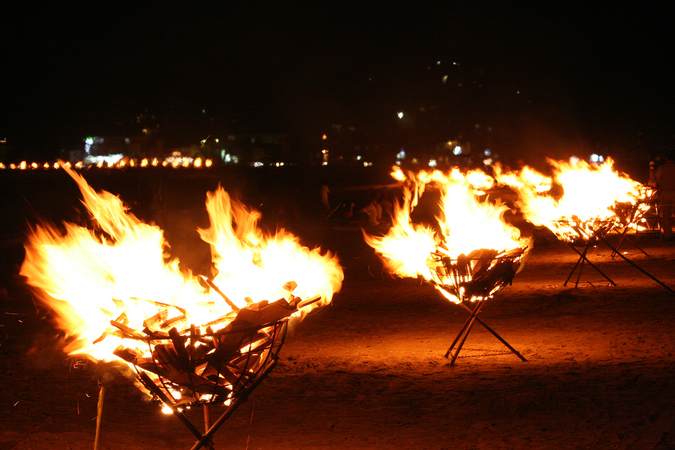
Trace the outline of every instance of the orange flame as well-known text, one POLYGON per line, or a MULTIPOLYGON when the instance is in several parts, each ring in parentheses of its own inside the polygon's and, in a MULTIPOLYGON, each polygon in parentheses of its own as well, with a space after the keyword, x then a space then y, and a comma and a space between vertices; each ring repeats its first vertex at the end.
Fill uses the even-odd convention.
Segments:
MULTIPOLYGON (((456 168, 446 174, 440 171, 412 173, 405 173, 397 166, 391 176, 398 180, 405 180, 403 203, 395 205, 393 224, 385 236, 364 235, 365 241, 379 253, 390 272, 401 277, 422 277, 426 280, 437 282, 431 255, 438 252, 452 259, 483 249, 490 249, 499 252, 515 249, 527 249, 532 240, 520 237, 520 230, 502 220, 508 207, 499 203, 493 204, 485 199, 481 201, 482 190, 490 188, 495 181, 479 169, 464 173, 456 168), (410 217, 427 185, 440 188, 440 215, 436 216, 437 228, 413 223, 410 217)), ((448 299, 455 302, 460 300, 441 289, 448 299)))
POLYGON ((552 183, 551 179, 528 167, 523 168, 519 173, 505 171, 499 166, 495 166, 495 177, 498 182, 510 186, 518 193, 517 205, 523 214, 525 219, 537 226, 544 226, 551 230, 558 238, 567 242, 573 242, 581 238, 585 240, 594 237, 599 229, 608 230, 615 226, 625 225, 616 210, 623 204, 632 207, 649 208, 645 203, 639 203, 651 194, 651 189, 614 170, 614 162, 610 159, 599 165, 576 160, 567 162, 548 159, 549 164, 553 167, 553 181, 563 190, 558 196, 548 192, 552 183))
MULTIPOLYGON (((221 188, 207 195, 206 206, 211 223, 210 228, 198 232, 211 246, 217 276, 212 282, 221 292, 209 288, 194 274, 180 271, 178 259, 168 260, 168 246, 159 227, 141 222, 129 212, 119 198, 107 192, 95 192, 80 175, 64 165, 64 169, 77 183, 84 198, 83 202, 99 227, 94 231, 71 223, 64 223, 65 233, 50 225, 35 226, 25 246, 26 254, 20 273, 55 313, 55 322, 70 338, 66 350, 72 354, 84 354, 99 360, 118 360, 112 353, 120 345, 131 348, 138 344, 132 339, 126 339, 111 324, 139 331, 150 326, 148 320, 162 314, 161 321, 169 322, 181 332, 195 325, 203 334, 208 323, 214 331, 224 328, 234 317, 232 310, 252 303, 292 296, 304 300, 321 299, 294 313, 298 319, 310 309, 327 304, 341 287, 344 274, 334 255, 302 247, 295 236, 282 231, 273 236, 266 236, 256 227, 260 215, 234 200, 221 188)), ((136 348, 141 353, 148 349, 136 348)))

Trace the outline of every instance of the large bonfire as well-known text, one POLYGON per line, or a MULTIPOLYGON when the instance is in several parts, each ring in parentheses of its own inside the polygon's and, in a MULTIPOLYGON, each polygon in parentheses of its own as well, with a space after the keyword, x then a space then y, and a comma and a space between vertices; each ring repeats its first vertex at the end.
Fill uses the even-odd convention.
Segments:
POLYGON ((614 163, 610 158, 601 164, 593 164, 573 158, 570 162, 547 159, 552 169, 552 177, 548 177, 527 166, 518 171, 509 171, 498 165, 494 167, 495 178, 498 182, 509 186, 518 193, 517 205, 526 220, 537 226, 543 226, 549 229, 560 239, 566 242, 585 241, 593 238, 599 233, 606 233, 613 228, 629 225, 630 219, 625 212, 637 208, 642 212, 650 206, 643 201, 652 194, 651 189, 633 180, 627 175, 617 172, 614 168, 614 163))
MULTIPOLYGON (((65 222, 63 229, 49 225, 38 225, 33 228, 26 244, 26 256, 20 272, 54 313, 57 326, 68 335, 66 351, 72 354, 85 355, 97 360, 127 362, 159 384, 167 385, 158 378, 177 368, 158 360, 162 353, 179 360, 174 365, 189 372, 191 387, 199 383, 223 390, 232 389, 235 382, 227 378, 221 363, 209 360, 209 355, 228 345, 231 352, 246 355, 244 364, 231 355, 229 372, 246 375, 252 357, 264 357, 254 352, 262 339, 272 339, 263 327, 285 315, 287 319, 300 318, 310 310, 327 304, 341 287, 344 274, 334 255, 300 246, 298 238, 282 230, 268 237, 256 227, 260 215, 232 198, 221 188, 207 194, 206 207, 210 220, 210 228, 198 230, 201 238, 211 246, 214 277, 200 276, 179 268, 179 260, 169 258, 162 230, 155 225, 143 223, 130 213, 119 198, 107 192, 95 192, 80 175, 64 167, 80 188, 85 204, 97 227, 91 229, 65 222), (258 325, 261 331, 231 345, 228 330, 242 330, 242 324, 258 325)), ((191 395, 200 395, 195 388, 191 395)))
POLYGON ((392 176, 403 183, 403 201, 395 206, 395 212, 392 226, 384 237, 364 233, 365 241, 380 254, 388 270, 396 276, 405 277, 420 277, 431 282, 452 302, 485 300, 502 288, 504 282, 510 282, 511 275, 504 280, 490 279, 492 270, 503 261, 515 271, 526 251, 531 245, 531 239, 522 237, 519 229, 505 222, 504 215, 509 207, 500 203, 492 203, 485 196, 485 190, 493 186, 494 180, 479 169, 465 172, 456 168, 447 173, 438 171, 411 173, 395 167, 392 176), (411 214, 427 188, 437 188, 440 192, 440 203, 435 225, 412 223, 411 214))

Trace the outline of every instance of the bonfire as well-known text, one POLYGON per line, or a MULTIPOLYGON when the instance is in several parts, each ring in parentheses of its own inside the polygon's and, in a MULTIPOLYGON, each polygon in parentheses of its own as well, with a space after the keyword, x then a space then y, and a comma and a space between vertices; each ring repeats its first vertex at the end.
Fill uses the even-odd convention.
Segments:
POLYGON ((639 226, 639 222, 650 208, 654 193, 652 189, 615 170, 613 160, 609 158, 601 164, 591 164, 574 158, 568 162, 549 159, 553 174, 550 178, 528 167, 516 172, 506 170, 498 165, 494 167, 494 176, 498 183, 511 187, 518 195, 517 205, 526 220, 537 226, 547 227, 560 240, 567 243, 580 257, 564 284, 566 285, 578 266, 579 272, 575 287, 577 287, 584 263, 588 263, 614 286, 614 282, 587 258, 589 248, 602 241, 612 249, 612 255, 616 254, 667 289, 672 290, 632 262, 607 241, 606 237, 614 230, 623 230, 623 237, 627 229, 639 226))
POLYGON ((221 188, 207 194, 206 205, 211 227, 198 230, 200 237, 211 246, 213 274, 195 274, 180 268, 178 260, 169 258, 167 244, 159 227, 142 222, 130 213, 119 198, 107 192, 95 192, 79 174, 64 165, 64 169, 77 183, 96 226, 91 229, 65 222, 62 228, 50 225, 35 225, 26 243, 26 256, 20 273, 54 314, 55 323, 67 336, 66 352, 101 361, 116 361, 130 367, 140 382, 138 386, 178 417, 199 440, 195 448, 212 445, 212 435, 237 406, 274 367, 290 321, 298 321, 314 309, 328 304, 341 286, 343 273, 335 255, 300 246, 298 238, 282 230, 267 236, 256 226, 261 215, 233 199, 221 188), (183 409, 204 405, 206 433, 199 432, 182 414, 183 409), (228 408, 214 424, 208 423, 209 404, 223 404, 228 408))
MULTIPOLYGON (((381 257, 388 271, 399 277, 420 277, 434 285, 448 300, 465 308, 471 315, 462 331, 446 354, 447 357, 462 334, 464 339, 453 356, 453 365, 475 319, 486 326, 477 316, 484 302, 511 283, 531 245, 531 239, 522 237, 519 229, 507 223, 503 218, 509 207, 498 202, 493 204, 484 193, 494 185, 493 178, 479 170, 464 172, 456 168, 447 173, 438 171, 411 173, 395 167, 392 176, 403 183, 403 201, 395 206, 395 214, 391 228, 385 236, 364 235, 365 240, 381 257), (434 188, 440 191, 440 212, 436 217, 436 224, 414 224, 410 215, 427 188, 434 188)), ((490 330, 516 354, 525 360, 494 332, 490 330)))

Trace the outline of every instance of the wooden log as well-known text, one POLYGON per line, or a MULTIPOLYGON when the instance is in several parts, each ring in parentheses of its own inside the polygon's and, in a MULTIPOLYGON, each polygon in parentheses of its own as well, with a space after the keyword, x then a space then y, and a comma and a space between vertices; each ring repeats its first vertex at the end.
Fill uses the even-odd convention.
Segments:
POLYGON ((114 355, 128 362, 133 363, 140 357, 143 355, 143 352, 136 349, 130 348, 120 344, 113 352, 114 355))
POLYGON ((111 319, 110 324, 130 337, 142 340, 146 339, 146 337, 132 328, 122 323, 112 320, 111 319))
POLYGON ((169 312, 167 308, 163 308, 156 314, 151 317, 144 320, 143 326, 149 329, 151 329, 166 321, 168 316, 169 312))
POLYGON ((185 314, 183 314, 170 319, 169 319, 165 321, 160 325, 160 329, 164 330, 165 331, 178 325, 181 325, 187 323, 187 318, 185 314))
POLYGON ((205 277, 202 277, 207 284, 217 293, 219 294, 232 309, 233 310, 238 312, 241 309, 233 302, 214 284, 213 281, 205 277))

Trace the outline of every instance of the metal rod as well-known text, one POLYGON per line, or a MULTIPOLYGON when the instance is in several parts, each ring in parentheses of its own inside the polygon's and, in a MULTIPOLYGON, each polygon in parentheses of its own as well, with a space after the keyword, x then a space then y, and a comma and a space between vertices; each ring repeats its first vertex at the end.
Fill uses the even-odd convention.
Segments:
MULTIPOLYGON (((475 322, 476 317, 475 313, 473 316, 472 314, 471 320, 467 329, 461 341, 460 342, 456 351, 452 358, 451 363, 450 365, 453 366, 471 330, 475 322)), ((480 305, 476 307, 476 309, 480 309, 480 305)))
POLYGON ((207 403, 204 403, 203 406, 204 422, 204 426, 205 432, 209 430, 208 429, 210 425, 210 414, 209 407, 207 403))
POLYGON ((579 281, 582 274, 584 263, 586 259, 585 257, 582 257, 581 263, 579 267, 579 270, 576 282, 575 283, 575 288, 578 288, 579 281))
POLYGON ((185 417, 183 413, 176 408, 175 405, 150 378, 146 373, 140 372, 139 374, 145 386, 160 398, 160 399, 167 407, 171 409, 174 414, 197 439, 201 439, 203 436, 201 432, 185 417))
MULTIPOLYGON (((500 341, 511 351, 523 361, 526 362, 528 361, 514 348, 505 340, 490 327, 476 315, 476 320, 488 331, 500 341)), ((462 303, 461 306, 463 306, 466 310, 471 311, 467 306, 462 303)))
MULTIPOLYGON (((470 316, 466 320, 461 329, 448 349, 445 355, 446 358, 448 358, 450 353, 468 326, 470 322, 473 315, 473 310, 472 310, 464 305, 470 312, 470 316)), ((462 304, 461 301, 460 304, 462 304)))
POLYGON ((584 260, 599 273, 610 282, 611 285, 616 286, 616 283, 603 272, 596 266, 586 257, 586 252, 589 244, 586 245, 585 250, 583 254, 576 249, 573 245, 568 243, 568 244, 577 254, 581 256, 577 264, 565 283, 562 285, 564 286, 566 285, 577 266, 582 260, 584 260))
MULTIPOLYGON (((629 232, 629 226, 625 227, 618 242, 616 246, 616 250, 614 250, 610 256, 611 256, 612 260, 618 252, 618 250, 623 241, 625 240, 629 242, 640 251, 647 256, 650 256, 647 252, 630 239, 627 235, 628 230, 629 232)), ((637 236, 637 232, 636 230, 636 234, 637 236)))
POLYGON ((97 407, 97 418, 95 435, 94 450, 98 450, 99 446, 101 425, 102 423, 102 417, 104 400, 105 392, 105 384, 102 384, 100 388, 99 393, 97 407))
POLYGON ((275 367, 277 363, 277 359, 273 358, 270 363, 246 389, 242 394, 235 398, 224 413, 220 416, 200 439, 190 450, 197 450, 201 448, 211 441, 213 435, 235 411, 241 403, 247 401, 249 395, 275 367))
MULTIPOLYGON (((563 285, 564 287, 568 283, 573 274, 582 260, 584 256, 582 255, 577 261, 571 272, 563 285)), ((569 243, 568 244, 578 255, 579 253, 573 245, 574 244, 569 243)), ((585 248, 584 253, 585 254, 587 250, 587 248, 585 248)))
POLYGON ((453 349, 459 340, 461 338, 463 338, 456 352, 453 356, 451 362, 451 367, 454 363, 473 325, 476 316, 480 310, 483 304, 483 301, 478 301, 474 309, 472 310, 464 305, 471 313, 469 317, 458 334, 449 348, 445 355, 446 359, 450 355, 453 349))
POLYGON ((675 292, 675 291, 659 280, 647 272, 629 259, 619 252, 614 249, 604 237, 603 242, 611 249, 615 251, 620 257, 637 269, 650 278, 655 281, 666 289, 671 292, 675 292))

